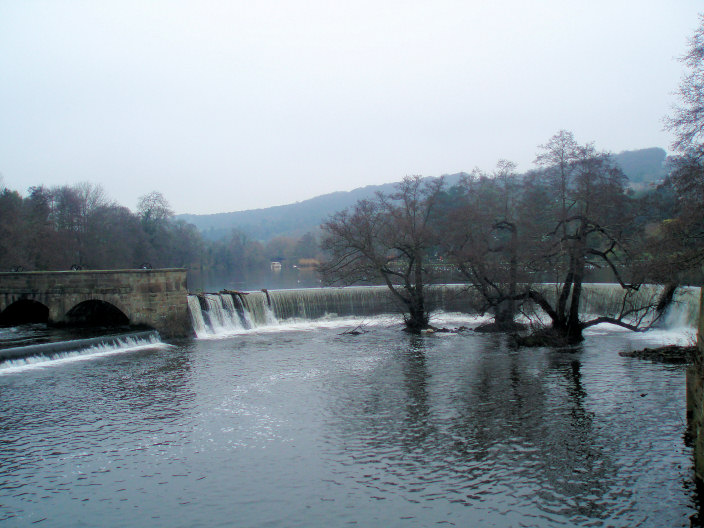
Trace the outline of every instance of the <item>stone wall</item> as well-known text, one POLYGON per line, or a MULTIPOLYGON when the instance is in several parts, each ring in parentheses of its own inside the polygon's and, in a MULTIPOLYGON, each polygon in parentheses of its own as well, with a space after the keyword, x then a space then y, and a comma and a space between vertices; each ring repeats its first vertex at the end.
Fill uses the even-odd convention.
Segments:
POLYGON ((696 363, 689 367, 686 374, 687 412, 688 436, 693 445, 694 451, 694 462, 696 478, 704 482, 704 288, 703 286, 700 301, 700 307, 697 340, 698 354, 696 363))
POLYGON ((132 324, 140 324, 156 328, 165 338, 191 334, 190 321, 188 317, 186 275, 186 269, 161 269, 157 270, 114 270, 0 273, 0 311, 20 299, 38 301, 49 308, 49 321, 53 323, 64 322, 69 311, 81 302, 95 300, 107 302, 122 311, 132 324))

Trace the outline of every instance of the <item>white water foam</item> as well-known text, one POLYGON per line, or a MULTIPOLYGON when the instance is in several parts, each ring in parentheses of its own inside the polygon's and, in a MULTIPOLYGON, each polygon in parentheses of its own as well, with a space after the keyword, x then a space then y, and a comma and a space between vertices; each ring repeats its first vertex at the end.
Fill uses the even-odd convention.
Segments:
POLYGON ((611 334, 618 332, 631 333, 631 339, 640 342, 645 346, 662 346, 671 345, 686 346, 696 344, 697 336, 696 322, 698 313, 699 288, 681 288, 678 292, 676 299, 670 306, 662 319, 656 322, 653 327, 643 332, 634 332, 629 329, 608 323, 604 323, 585 329, 584 336, 611 334))
POLYGON ((127 337, 119 339, 110 344, 97 345, 86 349, 60 353, 50 356, 38 356, 9 360, 0 363, 0 376, 29 370, 55 367, 80 361, 86 361, 118 354, 150 349, 165 349, 173 346, 162 342, 156 335, 147 339, 127 337))
MULTIPOLYGON (((378 312, 368 315, 355 315, 388 307, 381 302, 384 287, 358 287, 351 288, 270 291, 266 294, 255 292, 237 295, 221 294, 202 294, 200 300, 195 296, 189 296, 188 302, 195 333, 198 339, 222 339, 248 333, 271 333, 287 331, 310 331, 321 328, 339 328, 352 329, 358 326, 393 326, 402 324, 402 315, 378 312), (316 313, 317 317, 310 317, 310 313, 316 313)), ((699 288, 680 288, 675 297, 675 301, 654 329, 635 335, 648 336, 646 340, 666 344, 688 344, 695 341, 695 325, 698 311, 699 288)), ((593 284, 586 288, 584 311, 595 310, 599 313, 610 313, 621 308, 622 294, 617 286, 606 284, 593 284)), ((472 327, 491 321, 491 316, 478 316, 450 310, 446 312, 436 311, 431 316, 431 324, 438 327, 472 327)), ((615 325, 602 324, 586 329, 585 335, 631 331, 615 325)), ((529 324, 550 324, 549 317, 539 309, 529 317, 519 317, 517 321, 529 324)), ((644 288, 640 294, 646 297, 658 293, 660 287, 644 288)))
POLYGON ((327 328, 347 328, 351 329, 360 326, 392 326, 403 321, 397 316, 390 315, 388 316, 346 317, 330 316, 313 320, 293 318, 280 321, 275 320, 249 328, 235 327, 206 328, 203 332, 197 332, 197 338, 205 340, 224 339, 238 335, 249 334, 276 333, 290 331, 310 331, 327 328))
MULTIPOLYGON (((237 326, 210 328, 206 327, 196 331, 197 338, 205 340, 226 339, 237 335, 273 333, 292 331, 299 331, 303 332, 321 329, 339 329, 352 330, 358 327, 362 330, 366 327, 401 327, 403 323, 403 317, 397 314, 392 314, 369 316, 349 316, 339 317, 333 314, 317 319, 292 318, 278 321, 269 309, 266 323, 246 328, 237 326)), ((490 316, 475 316, 463 313, 443 312, 434 312, 431 317, 431 324, 438 327, 455 327, 464 326, 472 328, 491 320, 490 316)))

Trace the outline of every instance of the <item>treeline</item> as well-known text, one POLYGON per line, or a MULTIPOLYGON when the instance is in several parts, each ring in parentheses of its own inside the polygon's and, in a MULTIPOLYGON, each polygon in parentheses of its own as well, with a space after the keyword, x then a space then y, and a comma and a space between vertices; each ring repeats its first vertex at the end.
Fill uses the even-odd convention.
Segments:
POLYGON ((53 187, 32 186, 24 197, 17 191, 5 187, 0 183, 0 271, 24 270, 123 269, 147 267, 179 267, 235 273, 268 266, 270 260, 283 260, 291 265, 302 259, 319 258, 315 234, 309 233, 298 239, 280 237, 265 244, 252 240, 234 229, 227 238, 216 241, 206 241, 192 224, 176 220, 167 201, 160 192, 152 192, 140 198, 135 212, 110 200, 100 186, 86 183, 53 187))
POLYGON ((329 255, 320 270, 328 283, 350 283, 380 280, 388 286, 405 311, 407 328, 416 332, 428 327, 430 308, 426 303, 425 286, 435 281, 433 264, 442 261, 461 273, 463 280, 484 299, 484 309, 494 314, 497 328, 513 328, 517 314, 526 306, 537 307, 551 320, 550 331, 556 339, 571 343, 579 341, 585 328, 605 321, 635 330, 654 321, 667 299, 657 298, 643 299, 637 295, 644 283, 669 284, 668 293, 683 279, 685 273, 700 272, 704 256, 701 208, 696 214, 690 204, 698 204, 702 198, 677 185, 676 173, 656 190, 638 195, 628 189, 626 176, 609 153, 596 149, 593 144, 579 144, 570 131, 560 131, 541 147, 536 159, 537 169, 521 175, 510 162, 500 161, 492 173, 476 171, 448 190, 441 179, 405 178, 394 193, 380 194, 374 199, 360 201, 351 209, 339 212, 325 224, 323 246, 329 255), (620 312, 586 319, 579 309, 583 283, 595 277, 622 285, 623 295, 620 312), (555 285, 546 291, 545 283, 555 285))

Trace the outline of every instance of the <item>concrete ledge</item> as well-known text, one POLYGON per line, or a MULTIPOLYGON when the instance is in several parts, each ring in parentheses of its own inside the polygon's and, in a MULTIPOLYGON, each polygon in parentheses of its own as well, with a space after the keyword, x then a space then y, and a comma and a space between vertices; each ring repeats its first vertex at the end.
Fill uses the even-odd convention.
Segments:
POLYGON ((159 338, 159 334, 153 330, 149 331, 134 332, 75 340, 55 342, 0 349, 0 361, 17 359, 38 356, 49 356, 65 352, 71 352, 84 350, 93 347, 107 345, 111 345, 125 339, 144 339, 159 338))

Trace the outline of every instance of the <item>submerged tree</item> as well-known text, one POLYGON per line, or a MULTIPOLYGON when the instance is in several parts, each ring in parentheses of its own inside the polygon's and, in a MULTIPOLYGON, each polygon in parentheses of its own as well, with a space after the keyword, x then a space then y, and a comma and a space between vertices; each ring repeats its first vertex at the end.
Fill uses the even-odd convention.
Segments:
POLYGON ((656 301, 642 305, 632 303, 632 296, 640 287, 640 281, 633 274, 634 253, 627 228, 630 220, 628 198, 624 191, 625 176, 607 153, 598 151, 591 144, 579 145, 570 132, 560 130, 542 149, 537 161, 544 169, 531 175, 531 184, 540 190, 541 201, 533 204, 534 215, 542 215, 543 229, 539 237, 531 242, 539 249, 533 268, 545 278, 552 276, 556 294, 552 296, 534 287, 524 295, 537 303, 550 318, 552 335, 569 343, 580 342, 584 328, 606 322, 634 330, 639 328, 649 310, 656 305, 656 301), (580 313, 580 302, 587 273, 596 269, 607 269, 624 291, 621 312, 612 316, 601 315, 585 321, 580 313))
POLYGON ((393 194, 378 194, 375 199, 359 201, 352 209, 339 212, 323 224, 324 237, 321 246, 328 256, 318 269, 326 282, 350 284, 369 281, 375 278, 382 280, 404 311, 406 327, 409 331, 418 332, 428 326, 429 314, 426 298, 427 265, 429 255, 437 243, 437 234, 432 225, 439 196, 444 184, 443 179, 426 179, 416 176, 404 178, 393 194))
POLYGON ((440 220, 443 232, 441 247, 448 259, 479 294, 484 304, 481 311, 491 311, 494 315, 494 324, 487 327, 498 330, 508 330, 516 328, 515 319, 521 292, 526 292, 531 282, 526 272, 526 262, 530 255, 529 247, 525 244, 530 223, 524 213, 524 196, 522 192, 521 180, 515 172, 515 164, 505 160, 500 160, 495 171, 489 174, 476 170, 464 179, 459 187, 459 194, 447 216, 440 220))

